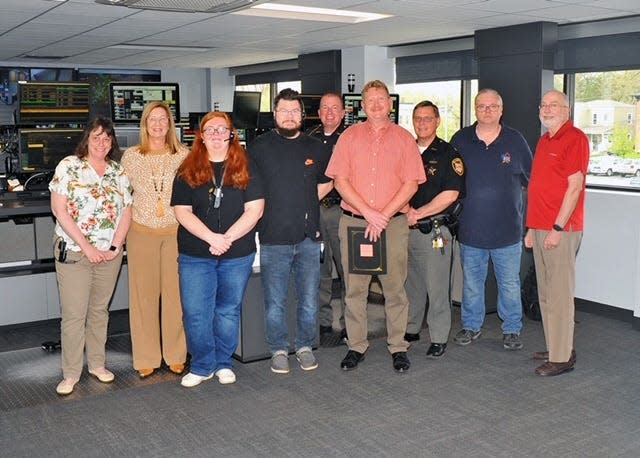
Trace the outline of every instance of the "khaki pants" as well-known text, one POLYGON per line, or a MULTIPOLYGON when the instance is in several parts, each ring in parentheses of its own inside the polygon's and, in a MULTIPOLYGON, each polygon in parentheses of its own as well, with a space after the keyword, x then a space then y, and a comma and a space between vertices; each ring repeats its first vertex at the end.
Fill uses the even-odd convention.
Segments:
POLYGON ((81 253, 68 251, 65 263, 56 261, 56 274, 58 283, 62 315, 61 326, 62 366, 63 378, 80 378, 83 366, 83 354, 86 347, 87 363, 89 371, 105 366, 105 347, 109 315, 108 306, 116 284, 122 261, 122 252, 110 262, 93 264, 81 253))
POLYGON ((574 328, 575 306, 574 300, 575 280, 575 261, 582 237, 582 232, 562 232, 559 246, 550 250, 543 250, 543 242, 548 232, 543 230, 533 230, 534 242, 533 250, 538 288, 538 294, 547 348, 549 352, 549 362, 566 362, 570 359, 571 351, 574 347, 574 328))
POLYGON ((186 341, 182 318, 182 309, 179 290, 178 271, 177 227, 152 229, 133 222, 127 236, 127 254, 128 262, 130 327, 134 369, 159 368, 163 359, 168 365, 185 363, 186 358, 186 341))
MULTIPOLYGON (((402 215, 391 219, 386 230, 387 275, 378 275, 385 299, 385 313, 386 317, 388 350, 392 353, 407 350, 409 344, 404 339, 407 325, 408 309, 408 301, 404 287, 407 276, 408 236, 409 231, 406 216, 402 215)), ((345 301, 345 321, 347 332, 349 349, 362 353, 366 351, 369 345, 367 338, 368 329, 367 316, 367 300, 371 275, 348 274, 347 226, 366 227, 368 223, 364 220, 344 215, 340 218, 339 231, 342 264, 345 277, 346 296, 345 301)))

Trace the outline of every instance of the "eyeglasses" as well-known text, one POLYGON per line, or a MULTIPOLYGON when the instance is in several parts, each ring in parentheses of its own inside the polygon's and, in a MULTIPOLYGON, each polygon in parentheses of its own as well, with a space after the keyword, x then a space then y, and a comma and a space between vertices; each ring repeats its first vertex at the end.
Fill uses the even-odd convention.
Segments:
POLYGON ((224 126, 220 126, 218 127, 210 127, 203 130, 202 134, 206 137, 212 137, 217 134, 225 134, 231 130, 228 127, 224 126))
POLYGON ((567 105, 563 105, 559 103, 555 102, 554 102, 547 104, 543 103, 540 105, 539 106, 539 110, 549 109, 551 110, 555 110, 559 108, 559 107, 563 107, 564 108, 569 106, 567 105))
POLYGON ((476 105, 476 110, 479 111, 489 111, 494 112, 498 111, 501 107, 501 105, 497 104, 492 104, 488 105, 482 104, 478 104, 480 105, 476 105))
POLYGON ((282 109, 278 109, 277 108, 276 113, 280 114, 283 116, 292 115, 295 117, 300 116, 302 112, 300 109, 294 109, 290 110, 282 109))
POLYGON ((150 117, 149 116, 148 121, 152 123, 157 122, 164 124, 164 123, 168 123, 169 119, 167 116, 161 116, 157 117, 153 116, 155 117, 150 117))
POLYGON ((321 105, 320 108, 321 110, 330 111, 339 111, 343 109, 339 106, 335 105, 330 106, 328 105, 321 105))
POLYGON ((98 136, 90 135, 89 138, 90 141, 95 144, 109 144, 112 142, 112 138, 109 136, 98 136))
POLYGON ((431 116, 417 116, 413 118, 413 120, 415 123, 424 122, 430 123, 435 121, 436 118, 431 116))

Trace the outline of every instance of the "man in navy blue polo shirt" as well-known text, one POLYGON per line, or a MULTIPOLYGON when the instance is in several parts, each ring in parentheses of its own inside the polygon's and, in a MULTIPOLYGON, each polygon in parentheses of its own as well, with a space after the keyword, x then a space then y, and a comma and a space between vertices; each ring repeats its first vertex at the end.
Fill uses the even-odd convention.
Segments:
POLYGON ((522 326, 522 311, 520 285, 520 268, 523 233, 523 189, 527 186, 531 168, 532 156, 530 148, 520 133, 500 122, 503 110, 502 98, 498 92, 492 89, 481 89, 475 99, 476 123, 457 132, 451 141, 461 154, 466 167, 466 194, 460 219, 459 236, 463 274, 463 289, 461 315, 462 327, 453 340, 460 345, 468 345, 480 336, 485 314, 485 284, 489 259, 492 260, 498 288, 498 315, 502 321, 503 347, 508 350, 519 350, 523 346, 520 337, 522 326))

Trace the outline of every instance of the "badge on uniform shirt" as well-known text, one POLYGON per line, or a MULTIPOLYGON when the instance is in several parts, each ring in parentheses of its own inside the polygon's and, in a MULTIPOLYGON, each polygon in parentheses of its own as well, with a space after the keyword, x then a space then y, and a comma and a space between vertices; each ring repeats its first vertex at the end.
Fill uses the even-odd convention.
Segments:
POLYGON ((501 153, 501 158, 502 164, 510 164, 511 160, 511 154, 507 152, 502 154, 501 153))
POLYGON ((435 176, 437 171, 437 168, 433 166, 429 166, 427 170, 427 175, 431 176, 435 176))
POLYGON ((456 174, 460 175, 461 177, 464 173, 464 165, 463 161, 459 158, 454 158, 451 163, 452 167, 456 174))

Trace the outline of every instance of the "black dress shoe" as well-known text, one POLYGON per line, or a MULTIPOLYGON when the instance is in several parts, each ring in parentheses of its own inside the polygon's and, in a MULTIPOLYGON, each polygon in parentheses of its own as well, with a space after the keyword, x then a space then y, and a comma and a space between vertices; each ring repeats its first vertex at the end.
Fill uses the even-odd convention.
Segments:
POLYGON ((349 350, 344 358, 341 363, 341 368, 346 371, 352 370, 356 368, 359 362, 363 361, 365 357, 364 353, 361 353, 353 350, 349 350))
POLYGON ((410 362, 407 356, 407 352, 396 352, 392 354, 393 362, 393 367, 396 371, 401 373, 409 370, 410 366, 410 362))
POLYGON ((569 361, 560 363, 547 362, 540 366, 535 369, 535 374, 542 376, 554 376, 562 374, 570 371, 574 369, 575 363, 570 359, 569 361))
POLYGON ((348 343, 348 338, 346 329, 342 329, 340 333, 340 342, 343 344, 347 345, 348 343))
POLYGON ((426 356, 429 358, 433 359, 437 359, 443 356, 445 352, 447 345, 446 343, 441 344, 439 343, 432 343, 427 351, 426 356))
POLYGON ((420 334, 418 333, 405 333, 404 338, 404 340, 408 342, 412 342, 420 340, 420 334))
POLYGON ((320 325, 319 327, 319 331, 321 335, 324 334, 328 334, 333 333, 333 329, 332 326, 326 326, 320 325))

